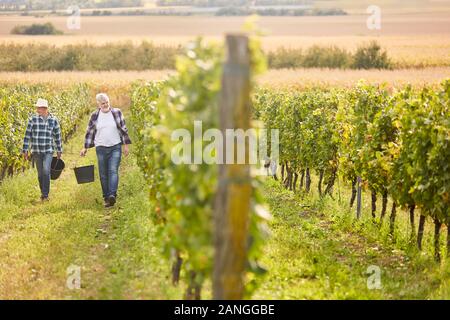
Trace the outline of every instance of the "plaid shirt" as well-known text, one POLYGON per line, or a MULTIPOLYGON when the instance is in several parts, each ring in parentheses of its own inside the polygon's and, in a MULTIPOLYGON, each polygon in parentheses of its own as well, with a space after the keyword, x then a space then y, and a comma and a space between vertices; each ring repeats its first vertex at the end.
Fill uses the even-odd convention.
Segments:
POLYGON ((57 152, 62 152, 62 145, 61 130, 59 122, 57 118, 50 113, 45 121, 41 115, 34 115, 29 119, 23 143, 22 151, 27 152, 30 148, 30 142, 31 144, 31 153, 53 153, 55 143, 57 152))
MULTIPOLYGON (((120 109, 115 108, 111 108, 111 111, 117 126, 118 131, 121 138, 121 144, 132 144, 128 134, 128 130, 126 126, 124 117, 120 109)), ((96 127, 100 109, 92 113, 87 129, 86 133, 84 146, 86 149, 94 147, 95 145, 94 141, 97 130, 96 127)))

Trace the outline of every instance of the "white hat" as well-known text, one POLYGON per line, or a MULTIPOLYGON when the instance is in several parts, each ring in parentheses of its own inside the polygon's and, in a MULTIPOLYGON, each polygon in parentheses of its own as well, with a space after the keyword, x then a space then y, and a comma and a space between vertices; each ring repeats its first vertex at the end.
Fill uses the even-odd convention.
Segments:
POLYGON ((38 107, 44 107, 48 108, 48 101, 44 99, 40 98, 39 98, 36 103, 35 106, 38 107))

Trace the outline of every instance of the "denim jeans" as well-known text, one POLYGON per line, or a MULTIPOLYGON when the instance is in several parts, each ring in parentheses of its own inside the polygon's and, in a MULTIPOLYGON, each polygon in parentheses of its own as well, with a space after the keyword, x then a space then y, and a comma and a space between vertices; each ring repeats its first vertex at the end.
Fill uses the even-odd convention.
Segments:
POLYGON ((96 151, 98 162, 99 173, 103 194, 103 198, 106 199, 112 196, 117 197, 117 192, 119 179, 118 172, 119 167, 121 159, 122 150, 121 149, 121 143, 111 147, 104 147, 100 146, 96 147, 96 151))
POLYGON ((41 197, 48 197, 50 189, 50 175, 51 165, 53 154, 51 153, 34 153, 33 156, 37 169, 38 175, 39 184, 41 192, 41 197))

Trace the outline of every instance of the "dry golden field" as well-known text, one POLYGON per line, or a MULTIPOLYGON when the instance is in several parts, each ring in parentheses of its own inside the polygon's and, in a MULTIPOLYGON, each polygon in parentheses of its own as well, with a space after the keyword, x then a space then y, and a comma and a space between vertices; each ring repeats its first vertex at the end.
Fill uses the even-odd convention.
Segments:
MULTIPOLYGON (((171 37, 204 35, 209 36, 219 36, 226 32, 240 31, 246 17, 183 16, 111 16, 103 17, 81 16, 81 30, 68 30, 66 26, 67 17, 58 16, 40 17, 12 15, 13 16, 0 16, 0 36, 8 35, 13 27, 20 24, 28 24, 40 22, 51 22, 66 33, 78 36, 145 36, 149 37, 156 36, 166 36, 171 37)), ((260 17, 259 24, 262 29, 266 30, 273 36, 387 36, 410 35, 414 36, 435 34, 450 35, 450 21, 449 17, 450 11, 443 11, 404 13, 390 13, 382 14, 381 21, 381 30, 369 30, 366 25, 368 14, 357 14, 342 16, 315 16, 293 17, 260 17)))
MULTIPOLYGON (((299 87, 314 86, 331 86, 336 87, 347 86, 351 86, 363 79, 371 83, 386 83, 390 86, 396 87, 405 85, 409 83, 415 86, 421 86, 425 84, 439 84, 442 80, 450 77, 450 67, 441 67, 437 68, 412 69, 398 70, 355 70, 321 69, 269 70, 258 78, 259 84, 266 86, 280 87, 291 86, 299 87)), ((123 87, 136 80, 144 80, 148 81, 165 79, 174 71, 166 70, 159 71, 149 71, 141 72, 127 71, 95 72, 34 72, 30 73, 14 72, 0 72, 0 82, 11 82, 48 83, 69 84, 75 82, 92 82, 98 87, 102 87, 106 90, 110 87, 123 87)))
POLYGON ((142 72, 134 71, 113 71, 91 72, 78 71, 44 72, 0 72, 0 82, 8 82, 15 83, 19 82, 36 83, 49 83, 70 84, 76 82, 92 82, 100 86, 104 85, 121 86, 127 85, 132 82, 137 80, 154 81, 162 80, 166 79, 169 75, 174 73, 174 71, 168 70, 151 70, 142 72))
POLYGON ((277 87, 281 87, 290 86, 295 87, 320 86, 343 87, 349 87, 354 85, 359 81, 363 79, 370 83, 385 83, 392 87, 401 87, 408 84, 418 87, 428 84, 429 85, 438 84, 445 79, 450 78, 450 67, 432 67, 434 68, 414 69, 386 70, 351 70, 329 69, 319 69, 311 68, 307 69, 283 70, 271 70, 259 77, 259 84, 266 86, 277 87))
MULTIPOLYGON (((258 25, 267 34, 263 39, 264 50, 275 50, 280 47, 293 48, 306 48, 316 45, 326 46, 333 45, 353 51, 361 44, 374 40, 378 41, 397 67, 416 67, 422 70, 374 71, 329 70, 311 69, 294 71, 290 70, 272 71, 262 77, 261 82, 276 84, 317 82, 335 84, 339 82, 345 84, 352 83, 361 78, 367 78, 372 81, 405 82, 421 83, 429 81, 434 82, 450 76, 450 0, 419 0, 403 1, 381 0, 376 3, 382 8, 381 30, 370 30, 365 26, 368 15, 365 10, 373 1, 331 0, 329 1, 317 1, 317 6, 323 6, 343 8, 350 14, 346 16, 306 17, 259 17, 258 25)), ((168 16, 139 16, 81 17, 81 30, 67 30, 66 25, 66 17, 52 17, 38 18, 31 16, 22 16, 17 15, 0 15, 0 42, 27 43, 34 42, 61 45, 83 43, 104 44, 110 42, 121 42, 130 41, 137 44, 144 40, 151 41, 156 44, 174 46, 183 45, 200 34, 209 40, 221 41, 225 32, 240 31, 246 17, 238 17, 190 16, 186 17, 168 16), (48 21, 54 23, 57 28, 62 30, 67 34, 60 36, 25 36, 11 35, 10 31, 14 26, 48 21)), ((15 73, 0 73, 0 79, 30 79, 34 81, 46 80, 71 81, 90 79, 97 81, 130 81, 140 77, 150 80, 163 78, 167 71, 150 72, 113 72, 92 73, 88 72, 38 73, 27 74, 15 73)))
MULTIPOLYGON (((324 17, 259 17, 258 26, 267 33, 263 40, 265 50, 274 50, 280 47, 297 48, 307 48, 316 44, 324 46, 333 45, 353 50, 360 45, 372 40, 377 40, 387 52, 396 65, 421 67, 432 66, 450 66, 450 9, 424 9, 420 12, 399 12, 382 14, 382 30, 369 30, 366 26, 367 14, 361 13, 346 16, 324 17)), ((12 42, 17 43, 40 42, 63 45, 87 42, 97 44, 103 44, 108 42, 127 41, 138 43, 144 40, 151 41, 157 44, 174 45, 182 45, 199 35, 211 40, 220 40, 225 32, 239 31, 245 20, 245 17, 221 17, 201 16, 179 17, 148 16, 128 17, 121 16, 103 17, 81 17, 81 30, 67 30, 65 17, 36 18, 32 16, 10 15, 12 16, 0 16, 0 42, 12 42), (60 36, 25 36, 11 35, 10 31, 14 26, 48 21, 54 23, 57 28, 62 30, 67 34, 60 36)))

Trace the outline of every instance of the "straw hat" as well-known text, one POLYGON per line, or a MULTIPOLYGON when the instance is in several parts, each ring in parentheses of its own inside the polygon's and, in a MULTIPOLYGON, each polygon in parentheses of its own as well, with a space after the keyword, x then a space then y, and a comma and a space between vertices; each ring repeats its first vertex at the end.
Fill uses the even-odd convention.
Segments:
POLYGON ((44 99, 40 98, 39 98, 36 103, 35 106, 38 107, 43 107, 48 108, 48 101, 44 99))

